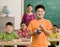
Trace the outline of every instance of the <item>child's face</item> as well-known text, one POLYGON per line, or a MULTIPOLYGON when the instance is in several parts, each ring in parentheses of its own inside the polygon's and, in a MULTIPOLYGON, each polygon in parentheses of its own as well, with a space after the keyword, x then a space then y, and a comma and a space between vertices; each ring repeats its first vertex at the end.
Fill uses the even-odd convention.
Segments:
POLYGON ((13 29, 13 27, 9 25, 6 26, 6 31, 7 33, 11 33, 13 29))
POLYGON ((24 32, 27 28, 26 24, 22 23, 24 24, 21 24, 21 28, 24 32))
POLYGON ((53 32, 56 33, 57 33, 58 30, 57 27, 53 27, 53 32))
POLYGON ((37 18, 41 19, 42 18, 44 17, 45 12, 42 8, 38 8, 40 9, 37 9, 36 14, 37 18))

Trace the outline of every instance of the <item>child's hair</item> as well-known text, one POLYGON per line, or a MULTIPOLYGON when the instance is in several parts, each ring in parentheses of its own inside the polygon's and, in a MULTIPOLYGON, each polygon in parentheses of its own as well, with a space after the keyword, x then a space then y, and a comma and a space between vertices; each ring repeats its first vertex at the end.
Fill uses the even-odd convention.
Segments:
POLYGON ((42 8, 45 12, 45 7, 42 5, 38 5, 35 7, 35 11, 37 11, 37 9, 42 8))
POLYGON ((13 23, 11 22, 7 22, 5 26, 6 26, 8 25, 13 26, 13 23))
POLYGON ((28 4, 27 7, 32 6, 31 4, 28 4))
POLYGON ((21 21, 20 26, 23 24, 27 25, 23 22, 22 23, 21 21))
POLYGON ((57 25, 53 25, 53 27, 57 27, 58 29, 58 26, 57 25))

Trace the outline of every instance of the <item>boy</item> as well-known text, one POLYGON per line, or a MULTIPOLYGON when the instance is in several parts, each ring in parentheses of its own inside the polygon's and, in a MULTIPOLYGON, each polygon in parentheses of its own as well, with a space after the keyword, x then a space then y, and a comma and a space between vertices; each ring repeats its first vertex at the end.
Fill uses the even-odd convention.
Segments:
POLYGON ((29 34, 28 36, 29 31, 27 31, 27 27, 25 23, 22 22, 20 25, 21 27, 22 28, 17 31, 18 35, 22 38, 30 38, 29 34))
MULTIPOLYGON (((50 33, 49 39, 50 38, 60 38, 60 33, 59 33, 57 25, 53 25, 53 29, 50 33)), ((51 46, 48 47, 55 47, 56 43, 58 46, 59 42, 53 41, 49 43, 51 43, 51 46)))
MULTIPOLYGON (((18 41, 19 36, 16 34, 17 33, 13 31, 13 24, 10 22, 8 22, 8 24, 7 22, 5 26, 6 30, 6 31, 1 34, 0 35, 0 40, 9 41, 14 41, 12 42, 17 41, 18 41)), ((15 47, 13 46, 9 46, 11 45, 7 46, 6 45, 3 47, 15 47)))
MULTIPOLYGON (((17 32, 20 38, 21 36, 22 40, 23 41, 29 41, 30 40, 30 36, 28 35, 29 31, 27 31, 27 25, 23 22, 19 25, 21 26, 21 30, 20 28, 17 32)), ((17 46, 20 47, 28 47, 26 46, 17 46)))
POLYGON ((31 47, 48 47, 48 37, 50 35, 50 32, 49 32, 52 27, 52 25, 51 22, 48 20, 47 19, 44 19, 44 14, 45 14, 45 7, 43 5, 38 5, 35 7, 35 12, 36 12, 36 19, 32 20, 29 25, 27 29, 30 31, 30 35, 32 35, 32 44, 31 44, 31 47), (38 30, 38 32, 40 32, 40 33, 35 32, 38 30), (39 31, 40 30, 40 31, 39 31))

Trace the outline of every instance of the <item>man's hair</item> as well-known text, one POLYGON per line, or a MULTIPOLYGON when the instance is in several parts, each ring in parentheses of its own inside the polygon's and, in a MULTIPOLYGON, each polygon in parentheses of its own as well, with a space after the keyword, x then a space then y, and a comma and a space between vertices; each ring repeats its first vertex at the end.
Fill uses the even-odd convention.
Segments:
POLYGON ((37 11, 37 9, 42 8, 45 12, 45 7, 42 5, 38 5, 35 7, 35 11, 37 11))
POLYGON ((13 26, 13 23, 11 22, 7 22, 5 26, 6 26, 8 25, 13 26))
POLYGON ((28 4, 27 7, 32 6, 31 4, 28 4))

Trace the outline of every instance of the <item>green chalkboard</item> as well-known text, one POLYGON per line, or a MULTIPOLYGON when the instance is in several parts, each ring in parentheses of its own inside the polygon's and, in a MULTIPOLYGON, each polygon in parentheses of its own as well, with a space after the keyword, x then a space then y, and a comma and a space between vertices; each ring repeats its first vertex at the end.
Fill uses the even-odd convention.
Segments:
POLYGON ((26 8, 28 4, 31 4, 33 7, 33 12, 35 12, 34 8, 36 7, 34 6, 41 4, 45 6, 46 11, 45 18, 51 20, 52 24, 54 24, 58 25, 59 28, 60 26, 60 0, 24 0, 24 11, 25 13, 27 9, 26 8))

